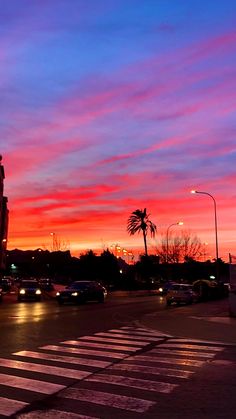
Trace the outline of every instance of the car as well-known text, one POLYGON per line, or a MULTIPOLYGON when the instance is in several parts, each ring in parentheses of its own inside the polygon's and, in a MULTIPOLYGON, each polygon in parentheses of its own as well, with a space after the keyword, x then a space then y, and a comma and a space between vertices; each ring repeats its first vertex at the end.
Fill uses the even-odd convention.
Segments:
POLYGON ((74 281, 71 285, 67 286, 64 290, 58 291, 56 294, 56 298, 59 304, 70 303, 79 304, 84 303, 88 301, 93 301, 104 302, 107 295, 107 291, 106 288, 96 281, 74 281))
POLYGON ((19 286, 18 291, 18 301, 27 300, 33 300, 40 301, 41 299, 41 290, 39 286, 38 281, 34 280, 22 280, 19 286))
POLYGON ((172 303, 173 303, 182 304, 180 303, 187 304, 192 304, 192 303, 197 301, 197 294, 193 289, 192 285, 188 284, 182 284, 175 283, 177 284, 172 284, 172 285, 167 292, 166 297, 166 302, 169 307, 172 303))
POLYGON ((12 283, 10 278, 4 277, 0 280, 0 286, 4 292, 9 292, 11 289, 12 283))

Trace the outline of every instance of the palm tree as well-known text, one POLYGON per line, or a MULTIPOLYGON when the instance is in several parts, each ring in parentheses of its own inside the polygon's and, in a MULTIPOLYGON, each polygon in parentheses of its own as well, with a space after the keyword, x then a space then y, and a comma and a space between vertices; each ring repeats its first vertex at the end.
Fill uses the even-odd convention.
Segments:
POLYGON ((147 237, 148 231, 150 232, 151 236, 151 237, 155 237, 156 229, 156 225, 152 222, 150 221, 149 216, 146 211, 145 207, 144 210, 136 209, 138 210, 133 211, 128 219, 127 230, 131 236, 142 231, 143 235, 145 251, 145 256, 147 256, 147 237))

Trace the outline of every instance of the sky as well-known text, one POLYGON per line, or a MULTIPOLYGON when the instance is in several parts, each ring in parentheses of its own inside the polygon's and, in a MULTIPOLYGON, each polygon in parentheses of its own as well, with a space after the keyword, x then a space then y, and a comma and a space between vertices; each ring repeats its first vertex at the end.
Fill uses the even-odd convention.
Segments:
POLYGON ((236 254, 236 164, 236 0, 40 0, 0 0, 0 152, 5 171, 4 193, 7 197, 10 214, 8 249, 23 249, 50 248, 55 237, 76 256, 89 249, 99 252, 116 244, 132 252, 144 252, 142 235, 129 236, 127 232, 127 219, 134 210, 146 208, 157 228, 156 240, 148 239, 149 254, 155 252, 170 225, 173 235, 184 228, 207 244, 207 256, 215 258, 214 201, 209 195, 189 194, 192 189, 209 193, 215 199, 218 230, 219 257, 228 260, 228 253, 236 254), (183 226, 174 225, 180 220, 184 222, 183 226))

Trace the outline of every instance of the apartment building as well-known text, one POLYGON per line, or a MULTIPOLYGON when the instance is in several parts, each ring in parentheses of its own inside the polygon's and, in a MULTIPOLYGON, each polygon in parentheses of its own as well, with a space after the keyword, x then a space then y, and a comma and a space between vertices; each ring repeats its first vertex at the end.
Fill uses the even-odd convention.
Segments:
POLYGON ((7 245, 8 231, 8 227, 9 213, 7 205, 8 200, 6 196, 4 196, 4 183, 5 175, 4 168, 2 164, 2 156, 0 156, 0 274, 3 272, 6 266, 6 253, 7 245))

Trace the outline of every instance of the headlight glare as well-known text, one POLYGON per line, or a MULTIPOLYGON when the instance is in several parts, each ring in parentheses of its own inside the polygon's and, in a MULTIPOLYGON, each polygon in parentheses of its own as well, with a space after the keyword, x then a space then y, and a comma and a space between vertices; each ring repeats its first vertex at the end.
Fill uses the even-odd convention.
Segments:
POLYGON ((22 295, 26 294, 25 293, 25 289, 20 289, 19 293, 22 295))

